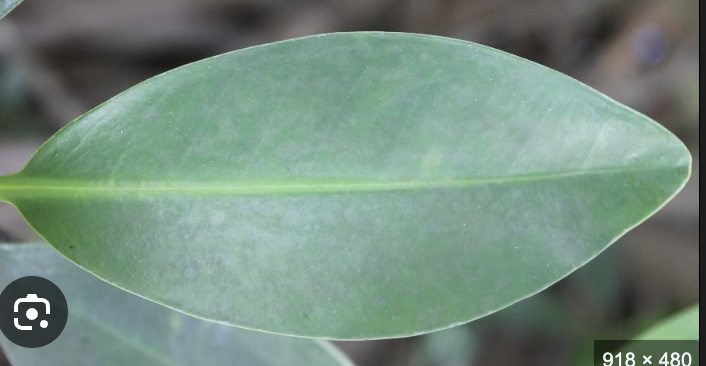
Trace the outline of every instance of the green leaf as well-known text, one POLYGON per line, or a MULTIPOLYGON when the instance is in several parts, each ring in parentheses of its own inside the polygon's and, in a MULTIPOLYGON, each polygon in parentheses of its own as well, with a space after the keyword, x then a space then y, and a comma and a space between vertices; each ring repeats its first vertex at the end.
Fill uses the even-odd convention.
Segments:
POLYGON ((422 357, 428 365, 459 366, 472 366, 480 348, 478 336, 469 326, 461 326, 428 334, 420 337, 422 357))
POLYGON ((22 2, 24 0, 0 0, 0 20, 4 17, 22 2))
POLYGON ((646 330, 634 339, 638 340, 699 340, 699 306, 698 304, 674 315, 646 330))
POLYGON ((493 49, 467 42, 425 35, 368 32, 321 35, 245 49, 187 65, 144 82, 78 118, 47 142, 18 175, 0 178, 0 197, 15 205, 37 232, 69 259, 115 285, 192 315, 242 327, 300 336, 336 339, 365 339, 408 336, 453 326, 487 315, 546 288, 596 256, 611 243, 658 210, 681 189, 690 174, 691 158, 683 143, 654 121, 555 71, 493 49))
POLYGON ((215 365, 277 366, 282 365, 352 365, 329 342, 294 338, 249 331, 204 321, 170 310, 118 289, 94 277, 67 261, 46 244, 34 245, 0 245, 0 290, 16 279, 31 275, 44 277, 55 283, 62 291, 67 299, 69 310, 68 322, 62 334, 55 341, 44 347, 31 349, 20 347, 9 341, 0 332, 0 344, 14 366, 93 365, 115 366, 215 365))
MULTIPOLYGON (((634 341, 647 340, 694 340, 699 341, 699 305, 696 304, 654 325, 632 339, 634 340, 627 342, 618 349, 623 353, 630 352, 648 354, 660 354, 661 349, 655 349, 655 345, 651 344, 644 344, 634 341)), ((594 360, 594 340, 586 341, 573 364, 585 366, 595 365, 594 360)))

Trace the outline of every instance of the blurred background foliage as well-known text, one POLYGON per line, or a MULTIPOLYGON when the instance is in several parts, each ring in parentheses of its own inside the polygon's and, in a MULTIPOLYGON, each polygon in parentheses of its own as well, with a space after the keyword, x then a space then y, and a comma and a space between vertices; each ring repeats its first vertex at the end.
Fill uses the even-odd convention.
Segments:
MULTIPOLYGON (((427 33, 464 39, 499 48, 561 71, 656 119, 687 143, 694 157, 694 174, 688 186, 668 206, 595 260, 542 293, 477 322, 433 334, 405 339, 338 343, 361 366, 571 365, 586 357, 594 338, 629 338, 668 315, 697 302, 699 298, 699 37, 698 0, 532 0, 333 0, 327 1, 295 0, 27 0, 0 23, 0 175, 19 170, 44 140, 80 114, 144 79, 189 62, 244 47, 323 32, 369 30, 427 33)), ((38 241, 37 237, 10 205, 0 204, 0 241, 38 241)))

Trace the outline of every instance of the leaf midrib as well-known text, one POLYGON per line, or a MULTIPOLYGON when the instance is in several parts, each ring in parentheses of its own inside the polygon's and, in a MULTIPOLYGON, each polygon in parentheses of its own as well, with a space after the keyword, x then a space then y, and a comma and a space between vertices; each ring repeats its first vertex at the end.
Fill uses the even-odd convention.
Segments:
POLYGON ((45 191, 69 194, 97 192, 131 193, 189 193, 225 193, 235 195, 270 194, 305 193, 343 193, 414 190, 448 188, 459 188, 483 185, 514 183, 525 183, 594 175, 604 175, 672 169, 677 169, 681 166, 646 166, 648 167, 612 168, 582 170, 490 177, 443 179, 439 180, 357 181, 292 182, 284 183, 240 183, 226 182, 192 183, 186 182, 148 181, 140 183, 111 183, 87 180, 83 182, 26 176, 19 173, 15 175, 0 177, 0 198, 2 192, 19 191, 45 191))

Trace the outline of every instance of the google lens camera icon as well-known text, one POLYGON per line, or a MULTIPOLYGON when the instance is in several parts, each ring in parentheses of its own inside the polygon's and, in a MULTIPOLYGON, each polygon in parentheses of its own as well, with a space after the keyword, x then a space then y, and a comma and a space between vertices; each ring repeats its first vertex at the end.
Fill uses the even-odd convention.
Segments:
MULTIPOLYGON (((39 298, 36 294, 27 294, 26 298, 21 298, 17 299, 14 303, 14 312, 17 313, 19 312, 19 305, 22 303, 34 303, 43 304, 45 311, 46 315, 50 315, 50 305, 49 301, 43 298, 39 298)), ((25 314, 26 318, 32 321, 36 320, 38 318, 39 314, 38 310, 34 307, 30 307, 25 314)), ((21 325, 19 322, 19 318, 15 316, 14 321, 14 326, 19 330, 31 330, 34 328, 30 325, 21 325)), ((40 320, 40 328, 48 328, 48 320, 40 320)))
POLYGON ((14 280, 0 292, 0 331, 6 338, 20 347, 35 348, 46 346, 58 338, 63 331, 68 321, 68 306, 66 298, 59 288, 49 280, 38 276, 26 276, 14 280))

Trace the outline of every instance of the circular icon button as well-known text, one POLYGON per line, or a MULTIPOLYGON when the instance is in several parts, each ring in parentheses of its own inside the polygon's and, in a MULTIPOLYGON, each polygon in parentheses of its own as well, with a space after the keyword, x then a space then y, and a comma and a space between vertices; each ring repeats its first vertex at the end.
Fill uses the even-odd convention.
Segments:
POLYGON ((9 284, 0 294, 0 331, 11 341, 20 346, 28 348, 35 348, 44 346, 54 341, 62 332, 66 324, 68 316, 68 309, 65 297, 59 288, 53 283, 45 278, 34 276, 28 276, 16 280, 9 284))

